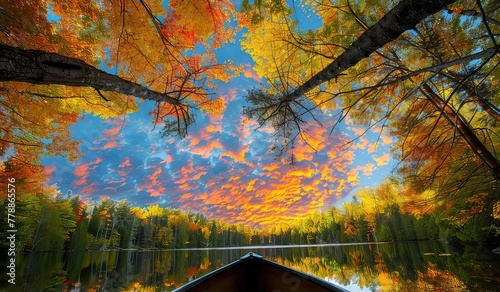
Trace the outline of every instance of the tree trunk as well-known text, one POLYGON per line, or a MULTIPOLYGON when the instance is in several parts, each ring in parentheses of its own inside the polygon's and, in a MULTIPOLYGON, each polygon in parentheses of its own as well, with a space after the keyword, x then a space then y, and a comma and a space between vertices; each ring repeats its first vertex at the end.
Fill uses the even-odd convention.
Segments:
MULTIPOLYGON (((500 109, 489 101, 487 97, 489 93, 484 91, 471 81, 464 80, 465 77, 453 72, 448 73, 443 75, 452 80, 456 82, 462 88, 468 93, 468 100, 475 103, 485 111, 490 117, 499 122, 500 122, 500 109)), ((500 46, 497 46, 482 52, 484 52, 493 50, 489 56, 492 56, 498 52, 500 52, 500 46)))
POLYGON ((449 105, 436 94, 427 84, 422 84, 422 91, 428 99, 442 114, 452 127, 454 127, 465 141, 469 147, 482 162, 491 172, 497 181, 500 181, 500 163, 497 159, 486 147, 479 139, 459 114, 449 105))
POLYGON ((284 99, 287 100, 293 100, 303 95, 322 83, 338 77, 340 73, 353 66, 386 44, 394 40, 407 30, 413 28, 423 19, 443 9, 448 5, 457 1, 455 0, 404 0, 391 10, 381 19, 366 31, 350 46, 337 58, 324 69, 297 88, 284 99))
POLYGON ((494 119, 499 122, 500 122, 500 109, 494 105, 489 101, 486 99, 479 96, 472 96, 472 100, 477 103, 480 107, 494 119))
POLYGON ((140 98, 160 102, 164 102, 176 105, 180 105, 179 100, 166 94, 155 91, 138 84, 107 73, 92 66, 78 59, 38 50, 27 50, 2 44, 0 44, 0 81, 16 81, 37 84, 53 84, 83 87, 91 87, 97 90, 115 92, 140 98))

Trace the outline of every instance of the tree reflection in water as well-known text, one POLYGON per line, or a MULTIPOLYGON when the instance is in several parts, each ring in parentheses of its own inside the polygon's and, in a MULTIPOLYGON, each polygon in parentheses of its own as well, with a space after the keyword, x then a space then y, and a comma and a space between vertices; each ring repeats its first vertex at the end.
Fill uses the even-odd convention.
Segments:
POLYGON ((486 251, 468 247, 460 251, 440 242, 397 242, 388 244, 381 244, 308 247, 233 249, 221 249, 162 251, 119 251, 22 254, 17 259, 17 275, 16 284, 9 287, 9 291, 169 291, 224 265, 236 260, 251 250, 279 263, 347 287, 355 286, 380 291, 500 291, 500 270, 497 264, 500 260, 500 256, 486 251))

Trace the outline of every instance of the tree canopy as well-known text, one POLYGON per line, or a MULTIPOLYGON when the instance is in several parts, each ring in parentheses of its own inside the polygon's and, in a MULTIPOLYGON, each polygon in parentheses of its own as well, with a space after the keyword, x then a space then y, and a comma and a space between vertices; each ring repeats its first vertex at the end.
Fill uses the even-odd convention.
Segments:
MULTIPOLYGON (((397 217, 416 224, 422 219, 429 225, 431 213, 443 221, 460 218, 453 227, 441 225, 434 230, 454 230, 456 238, 466 238, 458 229, 476 224, 488 225, 484 238, 497 234, 499 189, 500 103, 500 44, 500 4, 494 0, 409 0, 393 1, 307 0, 301 1, 320 22, 318 26, 305 26, 296 19, 295 5, 283 0, 244 1, 237 4, 224 0, 164 1, 155 0, 60 1, 8 1, 0 7, 0 150, 2 177, 15 175, 26 198, 23 209, 35 208, 37 213, 66 231, 53 242, 42 242, 44 247, 60 247, 78 227, 75 223, 78 217, 68 211, 70 202, 51 198, 57 195, 57 189, 46 185, 40 157, 60 156, 74 162, 82 155, 78 143, 70 136, 70 128, 86 113, 106 119, 130 114, 138 110, 145 99, 156 103, 150 110, 152 124, 163 126, 162 134, 185 138, 198 112, 216 116, 226 108, 223 97, 214 95, 218 82, 226 82, 243 71, 230 60, 220 60, 215 51, 238 38, 242 47, 253 59, 253 68, 264 84, 259 88, 248 89, 243 113, 263 127, 269 124, 274 130, 279 155, 289 152, 293 164, 302 158, 294 155, 297 143, 315 150, 316 146, 307 129, 312 122, 322 125, 316 117, 319 113, 330 113, 335 127, 345 121, 394 137, 392 153, 398 164, 393 176, 378 188, 360 191, 361 202, 346 203, 341 211, 334 208, 297 223, 306 241, 315 242, 327 238, 374 239, 384 220, 396 222, 397 217), (338 227, 337 235, 320 232, 338 227), (45 205, 35 207, 41 197, 45 205), (384 215, 375 212, 380 208, 384 209, 384 215), (484 218, 482 211, 493 216, 484 218)), ((141 245, 182 247, 194 236, 198 246, 219 240, 209 235, 222 232, 218 223, 208 224, 204 218, 195 219, 183 213, 153 206, 143 209, 104 200, 92 213, 87 230, 95 246, 107 245, 116 232, 123 235, 118 244, 128 244, 132 237, 126 228, 144 228, 141 245)), ((252 231, 242 227, 227 227, 227 234, 241 234, 239 241, 252 242, 252 231)), ((35 222, 28 222, 27 234, 34 236, 32 250, 37 244, 35 222)), ((269 232, 284 235, 286 227, 269 232)), ((436 237, 434 233, 420 236, 436 237)))

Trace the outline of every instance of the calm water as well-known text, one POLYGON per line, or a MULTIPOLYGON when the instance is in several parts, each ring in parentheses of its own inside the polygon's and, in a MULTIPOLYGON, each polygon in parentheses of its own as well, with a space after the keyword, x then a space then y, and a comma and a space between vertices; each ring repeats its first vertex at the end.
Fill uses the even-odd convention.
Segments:
POLYGON ((251 251, 262 255, 271 260, 314 275, 340 285, 352 291, 500 291, 500 256, 484 251, 480 251, 469 248, 460 252, 440 242, 400 242, 391 244, 278 248, 264 248, 208 250, 148 251, 120 251, 24 254, 16 259, 16 286, 8 284, 5 273, 1 274, 3 291, 170 291, 187 282, 235 260, 251 251))

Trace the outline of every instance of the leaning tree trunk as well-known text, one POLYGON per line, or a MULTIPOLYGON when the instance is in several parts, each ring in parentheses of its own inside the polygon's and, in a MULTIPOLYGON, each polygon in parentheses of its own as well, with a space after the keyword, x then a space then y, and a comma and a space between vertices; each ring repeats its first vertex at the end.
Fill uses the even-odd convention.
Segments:
POLYGON ((471 96, 471 100, 472 100, 478 104, 485 112, 489 114, 490 117, 494 119, 498 122, 500 122, 500 109, 491 103, 490 101, 485 98, 475 95, 477 96, 471 96))
POLYGON ((176 105, 180 105, 179 100, 163 93, 157 92, 146 87, 100 70, 78 59, 73 58, 54 53, 36 50, 27 50, 2 44, 0 44, 0 81, 17 81, 38 84, 53 84, 84 87, 91 87, 97 90, 115 92, 140 98, 160 102, 164 102, 176 105))
POLYGON ((469 147, 480 160, 490 171, 497 181, 500 181, 500 163, 498 160, 479 139, 463 119, 456 111, 455 109, 448 104, 435 93, 429 85, 423 83, 422 87, 422 91, 427 98, 445 118, 452 127, 454 127, 469 147))
POLYGON ((407 30, 413 28, 423 19, 443 9, 448 5, 457 1, 455 0, 404 0, 392 9, 381 19, 366 31, 350 46, 337 58, 325 68, 286 96, 285 100, 293 100, 298 98, 322 83, 338 77, 340 73, 353 66, 386 44, 394 40, 407 30))

